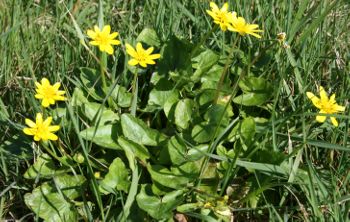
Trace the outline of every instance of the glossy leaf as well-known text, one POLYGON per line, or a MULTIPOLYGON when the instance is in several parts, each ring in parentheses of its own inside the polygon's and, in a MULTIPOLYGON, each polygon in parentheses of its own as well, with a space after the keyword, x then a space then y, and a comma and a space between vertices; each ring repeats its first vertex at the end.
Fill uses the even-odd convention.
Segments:
POLYGON ((72 201, 80 195, 81 191, 80 192, 81 187, 85 181, 84 177, 80 175, 71 176, 69 175, 62 175, 54 178, 55 183, 51 183, 45 182, 40 186, 36 188, 30 193, 25 194, 24 199, 27 206, 38 216, 46 221, 52 222, 61 221, 63 222, 68 221, 77 221, 78 215, 78 211, 72 203, 72 201), (60 191, 56 190, 59 189, 60 191))
POLYGON ((117 143, 116 141, 115 141, 119 134, 118 130, 118 124, 109 124, 107 125, 95 127, 91 127, 84 130, 79 133, 82 138, 93 142, 98 145, 106 148, 117 149, 121 149, 121 148, 117 143))
POLYGON ((150 185, 142 185, 140 193, 137 195, 136 199, 139 207, 148 213, 152 217, 157 220, 168 219, 172 217, 173 215, 172 211, 180 204, 181 204, 184 199, 184 190, 179 190, 173 191, 168 193, 162 197, 153 194, 152 190, 150 185))
POLYGON ((167 138, 162 134, 154 129, 149 128, 143 121, 135 117, 130 114, 122 114, 121 119, 121 124, 123 133, 125 137, 132 141, 136 141, 142 145, 155 146, 156 146, 167 138))
POLYGON ((115 158, 109 167, 108 173, 107 173, 102 181, 101 180, 100 187, 100 191, 106 194, 111 193, 107 191, 112 189, 120 190, 126 192, 128 192, 128 190, 130 186, 130 181, 128 180, 129 174, 128 176, 128 171, 125 165, 121 159, 119 158, 115 158))
POLYGON ((150 46, 160 47, 160 41, 155 30, 150 28, 144 28, 138 36, 137 38, 137 42, 141 42, 145 43, 150 46))
POLYGON ((179 127, 183 129, 187 129, 189 127, 191 119, 192 119, 193 105, 194 105, 192 100, 188 99, 183 99, 178 102, 175 109, 175 124, 179 127))
POLYGON ((24 178, 29 179, 36 179, 37 177, 41 178, 50 178, 54 176, 55 175, 61 174, 69 171, 69 168, 65 167, 61 167, 59 170, 55 165, 51 157, 43 152, 36 160, 32 166, 30 166, 24 174, 24 178))

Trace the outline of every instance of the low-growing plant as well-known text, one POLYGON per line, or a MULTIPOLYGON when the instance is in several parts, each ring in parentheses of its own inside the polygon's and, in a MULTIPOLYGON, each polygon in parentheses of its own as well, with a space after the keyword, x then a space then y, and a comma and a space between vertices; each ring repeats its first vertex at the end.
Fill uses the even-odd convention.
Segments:
MULTIPOLYGON (((33 137, 34 161, 24 174, 25 179, 33 182, 33 186, 24 196, 25 203, 36 216, 46 221, 197 221, 221 221, 276 220, 283 221, 282 214, 287 218, 294 216, 308 222, 310 213, 327 218, 318 205, 305 209, 302 203, 308 197, 322 196, 321 204, 329 197, 326 178, 314 178, 310 158, 304 158, 308 166, 301 164, 303 152, 309 152, 306 145, 331 146, 326 142, 311 140, 298 130, 287 129, 287 134, 276 133, 275 122, 287 122, 288 114, 277 117, 275 110, 279 108, 274 97, 278 96, 281 85, 286 84, 283 75, 268 79, 263 73, 272 53, 284 53, 290 62, 295 62, 286 33, 281 33, 272 39, 264 40, 264 30, 269 27, 247 22, 239 13, 230 11, 228 2, 220 6, 211 1, 210 7, 203 16, 213 20, 213 27, 197 42, 175 35, 161 36, 151 27, 144 28, 135 39, 126 39, 111 25, 104 25, 102 2, 100 0, 98 25, 91 24, 85 31, 70 13, 79 41, 96 65, 88 67, 76 67, 79 73, 64 84, 58 82, 52 85, 46 77, 34 83, 37 103, 41 110, 35 117, 25 119, 24 134, 33 137), (208 43, 217 33, 225 37, 222 45, 208 43), (310 194, 306 197, 294 196, 295 189, 310 194), (289 208, 282 209, 285 202, 289 202, 289 208), (235 209, 250 209, 241 213, 235 209), (284 138, 277 144, 277 136, 284 138), (292 146, 291 140, 300 141, 292 146), (250 214, 251 209, 258 209, 250 214)), ((329 97, 319 82, 320 99, 311 92, 312 87, 301 79, 297 64, 292 63, 301 99, 320 110, 315 119, 324 124, 322 129, 327 132, 346 125, 337 122, 336 117, 341 121, 348 117, 336 113, 344 112, 346 108, 336 103, 335 94, 329 97), (328 116, 332 124, 326 122, 328 116)), ((341 205, 345 219, 349 206, 341 205)), ((316 135, 311 126, 302 128, 316 135)), ((336 149, 344 149, 341 145, 331 144, 336 149)), ((299 108, 293 107, 301 112, 306 110, 299 108)), ((306 125, 304 118, 300 124, 306 125)))

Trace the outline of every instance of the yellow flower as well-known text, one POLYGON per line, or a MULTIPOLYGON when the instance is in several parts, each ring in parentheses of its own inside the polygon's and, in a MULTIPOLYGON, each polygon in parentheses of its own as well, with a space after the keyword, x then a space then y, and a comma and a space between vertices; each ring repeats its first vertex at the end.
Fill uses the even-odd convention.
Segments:
POLYGON ((206 10, 207 13, 214 19, 214 23, 220 25, 220 28, 224 31, 226 31, 232 21, 232 15, 229 11, 228 13, 228 7, 229 7, 228 3, 224 3, 224 4, 220 10, 217 5, 213 2, 210 2, 210 4, 211 10, 206 10))
POLYGON ((139 64, 143 67, 147 67, 147 63, 148 64, 152 65, 155 64, 154 60, 160 58, 160 54, 151 54, 155 48, 151 47, 145 50, 142 46, 142 44, 141 43, 137 43, 136 47, 136 51, 131 45, 127 44, 126 45, 126 52, 133 58, 128 61, 128 64, 132 66, 137 66, 135 65, 139 64))
POLYGON ((25 123, 31 128, 25 128, 24 127, 23 132, 28 135, 34 136, 34 140, 37 141, 44 140, 42 141, 53 140, 57 140, 58 138, 55 134, 51 133, 57 131, 61 128, 57 125, 50 125, 52 121, 52 117, 49 117, 45 120, 44 121, 41 113, 37 113, 36 117, 36 121, 35 124, 32 120, 25 118, 25 123))
POLYGON ((102 31, 97 27, 99 26, 94 26, 94 30, 87 30, 87 35, 93 40, 89 42, 90 44, 95 46, 99 46, 99 50, 103 52, 107 52, 109 54, 113 54, 114 50, 112 46, 113 45, 119 45, 120 41, 115 39, 118 35, 120 33, 116 32, 110 33, 111 29, 110 25, 107 25, 103 27, 102 31))
POLYGON ((259 25, 246 23, 245 19, 242 17, 237 17, 237 13, 233 11, 232 16, 232 22, 230 27, 229 25, 228 29, 231 31, 237 32, 241 35, 243 36, 247 34, 253 35, 253 36, 257 38, 261 38, 262 37, 258 34, 256 33, 261 32, 263 32, 263 30, 259 30, 258 27, 258 26, 259 25))
MULTIPOLYGON (((316 107, 321 110, 320 111, 319 113, 324 114, 332 114, 345 111, 345 107, 343 106, 338 105, 335 100, 335 94, 333 94, 329 99, 327 94, 322 86, 319 87, 320 93, 320 98, 319 98, 312 93, 311 92, 307 92, 307 97, 311 100, 315 107, 316 107)), ((316 121, 320 122, 324 122, 326 120, 327 116, 322 116, 320 115, 316 117, 316 121)), ((331 121, 334 126, 338 126, 338 123, 335 117, 330 117, 331 121)))
POLYGON ((62 101, 66 98, 63 96, 65 93, 65 91, 59 90, 61 84, 58 82, 53 85, 51 85, 48 79, 44 78, 41 81, 41 85, 39 82, 35 82, 36 87, 36 93, 35 98, 40 99, 42 99, 42 106, 47 107, 51 104, 51 105, 55 104, 55 101, 62 101))

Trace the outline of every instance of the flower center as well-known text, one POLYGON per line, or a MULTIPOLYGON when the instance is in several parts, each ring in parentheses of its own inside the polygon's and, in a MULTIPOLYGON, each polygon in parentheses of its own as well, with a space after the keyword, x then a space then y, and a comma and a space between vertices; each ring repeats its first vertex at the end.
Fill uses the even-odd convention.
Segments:
POLYGON ((40 137, 42 137, 48 130, 48 128, 43 124, 39 124, 41 123, 37 124, 35 128, 34 128, 36 132, 35 134, 40 137))
POLYGON ((55 96, 56 96, 56 90, 51 86, 47 86, 43 88, 44 96, 47 98, 51 98, 55 96))
POLYGON ((98 34, 95 41, 99 42, 99 44, 103 45, 107 45, 109 41, 109 38, 108 40, 107 36, 100 34, 98 34))
POLYGON ((139 61, 144 62, 146 60, 147 56, 146 54, 142 52, 138 52, 137 55, 136 59, 139 61))
POLYGON ((322 101, 321 104, 322 109, 320 110, 323 110, 325 113, 330 114, 334 113, 337 111, 334 108, 334 104, 333 104, 328 101, 322 101))

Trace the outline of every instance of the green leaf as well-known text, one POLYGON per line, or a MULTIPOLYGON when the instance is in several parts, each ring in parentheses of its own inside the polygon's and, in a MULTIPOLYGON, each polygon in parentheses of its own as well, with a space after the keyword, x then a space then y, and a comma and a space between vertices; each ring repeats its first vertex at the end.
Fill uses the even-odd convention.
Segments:
POLYGON ((179 165, 185 162, 186 162, 186 156, 187 150, 186 145, 179 137, 175 136, 173 136, 168 142, 167 148, 168 150, 171 162, 175 165, 179 165))
POLYGON ((204 143, 208 142, 213 138, 215 131, 215 129, 217 126, 213 124, 209 124, 205 122, 203 122, 199 124, 194 126, 194 127, 191 134, 193 139, 198 143, 204 143))
POLYGON ((99 101, 102 101, 104 97, 104 94, 102 90, 102 84, 101 82, 99 73, 94 69, 83 67, 84 68, 80 68, 81 74, 80 73, 80 78, 83 84, 85 89, 88 94, 88 98, 90 96, 99 101))
POLYGON ((160 41, 155 30, 150 28, 144 28, 138 36, 137 38, 137 42, 141 42, 145 43, 150 46, 154 46, 159 47, 160 45, 160 41))
POLYGON ((169 187, 175 189, 179 189, 185 187, 189 181, 189 178, 180 174, 178 170, 174 170, 177 172, 173 172, 166 168, 162 166, 158 165, 153 165, 147 164, 147 169, 151 176, 152 180, 166 187, 169 187))
POLYGON ((183 129, 187 129, 189 127, 191 119, 192 119, 192 113, 193 107, 194 105, 192 100, 188 99, 183 99, 178 102, 175 109, 175 124, 179 127, 183 129))
POLYGON ((265 79, 260 77, 248 76, 250 77, 245 77, 244 79, 239 82, 239 86, 242 90, 243 92, 247 93, 251 92, 258 93, 271 93, 272 87, 270 83, 265 79))
POLYGON ((111 96, 115 102, 116 102, 119 107, 121 107, 125 108, 130 107, 131 102, 132 98, 132 93, 128 92, 127 91, 125 87, 118 85, 116 85, 116 86, 113 90, 111 94, 111 96))
POLYGON ((246 106, 257 106, 261 105, 270 99, 273 91, 272 85, 266 79, 254 77, 255 76, 250 76, 245 78, 239 82, 239 86, 242 90, 244 93, 234 98, 233 101, 234 103, 246 106))
POLYGON ((196 70, 193 75, 192 74, 191 80, 196 82, 200 77, 204 74, 215 64, 216 64, 219 58, 219 56, 211 50, 209 49, 207 49, 196 57, 191 60, 195 63, 193 63, 193 68, 197 69, 196 70))
MULTIPOLYGON (((213 65, 206 73, 202 75, 201 80, 202 86, 201 84, 201 89, 211 89, 215 90, 220 79, 223 71, 224 69, 222 66, 218 65, 213 65)), ((226 90, 230 85, 229 81, 228 83, 224 83, 223 91, 224 90, 226 90)))
POLYGON ((118 142, 122 149, 127 150, 125 149, 129 150, 134 153, 135 157, 137 157, 144 162, 146 162, 146 160, 150 158, 150 154, 146 147, 138 143, 128 140, 123 137, 119 137, 118 140, 118 142))
POLYGON ((164 108, 166 101, 171 100, 177 100, 179 96, 179 91, 177 90, 161 90, 154 88, 156 89, 152 89, 149 95, 148 105, 155 105, 164 108))
POLYGON ((194 141, 195 141, 198 143, 206 143, 208 142, 218 135, 224 130, 225 130, 225 125, 223 124, 220 125, 218 131, 217 129, 218 125, 215 123, 213 123, 203 122, 199 124, 194 126, 192 130, 191 135, 194 141))
POLYGON ((105 194, 109 194, 108 190, 112 190, 114 189, 121 190, 127 193, 130 186, 130 182, 128 179, 128 171, 125 165, 121 159, 119 158, 115 158, 109 168, 108 172, 103 179, 100 184, 100 191, 104 193, 105 194))
POLYGON ((107 148, 115 149, 119 149, 120 151, 121 147, 116 143, 118 142, 115 141, 120 133, 118 128, 118 124, 109 124, 104 126, 92 127, 88 128, 80 132, 79 135, 84 139, 91 141, 100 146, 107 148))
POLYGON ((35 163, 31 166, 27 170, 24 174, 24 178, 29 179, 36 179, 37 177, 42 178, 50 178, 56 175, 64 173, 69 171, 70 169, 66 167, 62 167, 58 170, 50 156, 44 153, 45 154, 41 154, 36 160, 35 163))
POLYGON ((84 103, 88 103, 89 102, 87 98, 85 96, 83 91, 79 88, 75 88, 71 99, 71 104, 74 106, 80 106, 84 104, 84 103))
POLYGON ((177 80, 181 81, 182 83, 187 84, 189 79, 192 75, 191 53, 193 46, 190 42, 180 39, 175 36, 171 36, 162 49, 161 58, 158 64, 159 68, 159 74, 165 76, 172 72, 177 75, 172 76, 175 81, 178 82, 177 80))
POLYGON ((270 99, 271 95, 271 93, 267 94, 263 93, 258 94, 256 93, 246 93, 248 94, 243 94, 238 96, 233 99, 233 102, 240 105, 249 106, 258 106, 263 104, 270 99))
POLYGON ((156 130, 154 129, 149 128, 143 121, 135 117, 130 114, 122 114, 121 119, 121 124, 123 133, 125 137, 132 141, 136 141, 141 144, 144 145, 153 146, 157 146, 167 138, 162 134, 156 130))
POLYGON ((172 217, 173 215, 172 211, 180 204, 184 201, 184 190, 179 190, 173 191, 168 193, 162 197, 153 194, 152 190, 150 185, 142 185, 140 193, 137 195, 136 199, 139 207, 148 213, 152 217, 157 220, 168 219, 172 217))
POLYGON ((112 123, 113 122, 117 120, 119 120, 119 115, 115 113, 111 110, 104 107, 101 108, 101 104, 99 103, 91 102, 87 102, 82 105, 84 110, 84 113, 89 120, 93 122, 95 122, 99 121, 99 125, 103 125, 108 122, 112 123), (101 116, 97 114, 102 112, 101 116))
POLYGON ((63 221, 61 222, 72 221, 77 221, 78 217, 78 212, 74 205, 71 201, 80 196, 81 190, 80 192, 81 187, 85 181, 84 176, 78 175, 73 176, 67 175, 62 175, 54 178, 55 183, 49 183, 47 182, 36 188, 30 193, 25 194, 24 199, 27 206, 38 216, 46 221, 50 222, 63 221))

